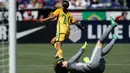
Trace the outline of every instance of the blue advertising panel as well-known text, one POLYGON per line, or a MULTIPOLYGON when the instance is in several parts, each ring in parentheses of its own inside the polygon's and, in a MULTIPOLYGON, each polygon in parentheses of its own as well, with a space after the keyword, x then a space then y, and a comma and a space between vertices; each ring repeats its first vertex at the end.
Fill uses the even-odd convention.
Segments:
MULTIPOLYGON (((17 29, 17 35, 18 43, 50 43, 51 39, 55 36, 56 30, 55 32, 56 28, 56 21, 53 21, 45 23, 39 24, 41 23, 32 22, 28 21, 26 22, 18 22, 17 29), (23 34, 22 33, 22 32, 27 33, 27 35, 23 34)), ((85 31, 81 31, 77 26, 73 25, 70 26, 70 35, 68 39, 64 41, 66 42, 64 43, 84 43, 82 42, 86 41, 90 43, 95 43, 100 37, 109 25, 111 25, 110 21, 78 21, 83 25, 85 25, 86 29, 85 31)), ((105 41, 105 42, 109 42, 112 38, 112 34, 114 33, 119 39, 118 38, 117 43, 130 43, 129 38, 130 40, 130 22, 128 21, 118 21, 118 26, 114 29, 112 31, 108 36, 105 41)))
MULTIPOLYGON (((82 36, 80 40, 76 42, 83 42, 85 40, 91 43, 96 42, 107 28, 110 24, 111 25, 110 21, 81 21, 81 25, 82 24, 86 26, 86 31, 84 31, 82 32, 82 36)), ((118 26, 112 30, 112 32, 107 36, 109 37, 107 37, 105 42, 109 42, 112 38, 112 34, 115 34, 119 39, 116 41, 119 43, 130 43, 129 38, 130 40, 130 25, 129 21, 118 21, 117 24, 118 22, 118 26)))

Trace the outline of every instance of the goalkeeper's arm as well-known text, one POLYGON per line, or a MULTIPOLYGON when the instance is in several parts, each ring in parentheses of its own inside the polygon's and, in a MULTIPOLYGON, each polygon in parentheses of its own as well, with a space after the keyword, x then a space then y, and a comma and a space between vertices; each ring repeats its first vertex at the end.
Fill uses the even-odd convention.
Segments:
POLYGON ((76 22, 73 23, 80 29, 83 30, 85 30, 85 26, 81 24, 76 21, 76 22))

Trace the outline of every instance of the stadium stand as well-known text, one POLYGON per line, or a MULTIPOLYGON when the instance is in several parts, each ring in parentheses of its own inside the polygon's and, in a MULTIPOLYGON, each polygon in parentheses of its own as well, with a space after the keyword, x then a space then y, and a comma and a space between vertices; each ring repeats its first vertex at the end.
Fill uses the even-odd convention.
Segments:
MULTIPOLYGON (((70 2, 70 6, 69 9, 97 9, 101 8, 99 9, 105 9, 103 8, 108 9, 106 8, 113 9, 127 9, 129 6, 129 0, 67 0, 70 2)), ((59 4, 63 1, 61 0, 17 0, 17 6, 18 10, 28 9, 32 9, 45 8, 56 8, 61 7, 61 4, 59 4)))

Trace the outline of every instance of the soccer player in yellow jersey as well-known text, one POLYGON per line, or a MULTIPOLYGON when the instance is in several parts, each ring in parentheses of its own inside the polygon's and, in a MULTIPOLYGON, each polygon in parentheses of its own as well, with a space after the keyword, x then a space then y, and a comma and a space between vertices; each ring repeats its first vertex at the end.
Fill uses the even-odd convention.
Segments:
POLYGON ((67 39, 70 33, 70 24, 74 23, 72 24, 74 24, 81 29, 83 30, 86 28, 84 26, 78 23, 68 10, 67 10, 69 6, 69 2, 68 1, 64 1, 62 2, 62 6, 63 7, 59 8, 53 12, 51 16, 50 16, 46 18, 37 20, 40 22, 43 22, 51 20, 55 18, 57 18, 58 22, 57 20, 57 24, 56 37, 55 37, 51 40, 51 44, 54 45, 55 49, 56 47, 57 52, 55 58, 63 59, 62 48, 62 42, 66 39, 67 39))

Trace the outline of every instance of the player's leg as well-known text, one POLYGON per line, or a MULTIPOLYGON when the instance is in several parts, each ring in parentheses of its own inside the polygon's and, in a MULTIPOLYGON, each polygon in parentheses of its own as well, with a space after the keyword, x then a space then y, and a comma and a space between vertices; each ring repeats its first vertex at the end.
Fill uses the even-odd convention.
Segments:
MULTIPOLYGON (((56 37, 54 37, 53 39, 52 37, 51 43, 54 47, 56 49, 57 52, 56 44, 56 37)), ((56 51, 55 58, 58 58, 58 54, 56 51)))
POLYGON ((57 51, 56 44, 56 37, 54 37, 51 41, 51 43, 54 47, 57 51))
POLYGON ((112 48, 114 44, 117 39, 117 36, 113 34, 112 36, 113 38, 109 44, 107 45, 105 45, 107 46, 103 48, 102 51, 102 56, 105 56, 112 48))
POLYGON ((86 48, 87 48, 88 45, 85 41, 85 43, 77 53, 69 60, 68 61, 69 64, 72 64, 78 61, 81 56, 86 48))
POLYGON ((99 39, 102 43, 107 36, 108 34, 109 36, 109 34, 113 28, 114 28, 118 25, 117 24, 113 19, 112 17, 111 20, 111 24, 106 30, 103 34, 99 39))
POLYGON ((62 59, 63 57, 62 42, 64 42, 64 40, 65 40, 69 37, 69 33, 63 34, 65 33, 59 33, 61 34, 57 34, 56 38, 56 42, 57 52, 59 59, 62 59))
POLYGON ((103 57, 105 55, 110 51, 115 42, 115 40, 118 38, 114 35, 113 34, 113 39, 112 40, 106 47, 102 49, 103 44, 102 43, 100 40, 98 41, 92 54, 90 62, 91 63, 90 66, 92 68, 94 68, 98 66, 99 64, 103 72, 105 68, 105 61, 103 57), (93 64, 94 64, 94 65, 93 66, 93 64))
POLYGON ((63 52, 62 47, 62 43, 66 38, 67 35, 62 33, 58 34, 57 33, 56 40, 56 44, 57 52, 59 59, 63 59, 63 52))
POLYGON ((112 19, 111 20, 111 24, 106 30, 103 34, 99 39, 96 45, 91 57, 91 61, 96 61, 97 58, 99 60, 101 56, 102 51, 101 51, 103 43, 102 43, 107 36, 111 31, 111 30, 117 26, 116 22, 112 19))
POLYGON ((98 61, 102 58, 101 53, 102 55, 102 50, 103 44, 99 39, 98 42, 97 42, 94 50, 93 51, 92 55, 90 59, 90 62, 96 63, 98 61))
POLYGON ((109 34, 113 27, 114 26, 110 25, 99 39, 97 43, 96 44, 95 49, 94 49, 91 57, 91 61, 96 61, 100 59, 101 57, 102 49, 103 43, 102 43, 107 36, 109 34))
POLYGON ((63 53, 62 46, 62 42, 58 41, 57 40, 56 45, 58 57, 59 59, 63 59, 63 53))
POLYGON ((56 44, 55 46, 56 42, 56 37, 55 37, 53 38, 52 38, 51 43, 56 49, 56 44))
MULTIPOLYGON (((102 73, 104 71, 105 67, 105 63, 104 59, 101 54, 102 54, 102 50, 103 44, 99 39, 98 42, 96 44, 95 49, 94 49, 91 57, 89 62, 85 63, 89 66, 89 69, 94 69, 98 67, 99 67, 101 71, 100 73, 102 73), (100 67, 99 66, 100 64, 100 67)), ((96 73, 96 72, 95 71, 95 73, 96 73)))

